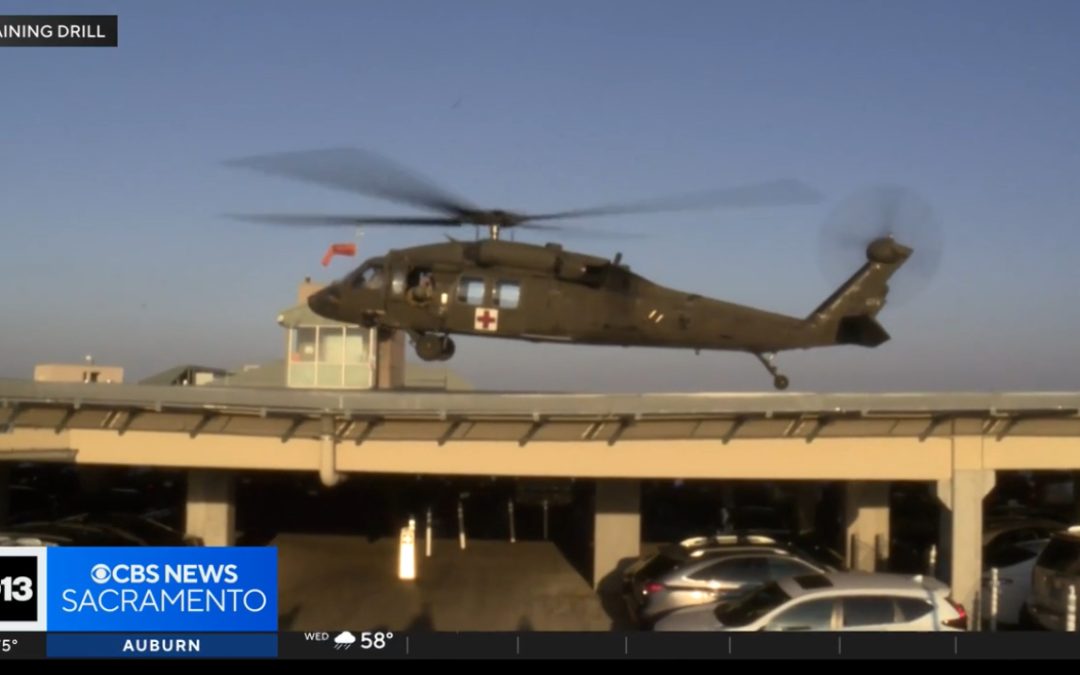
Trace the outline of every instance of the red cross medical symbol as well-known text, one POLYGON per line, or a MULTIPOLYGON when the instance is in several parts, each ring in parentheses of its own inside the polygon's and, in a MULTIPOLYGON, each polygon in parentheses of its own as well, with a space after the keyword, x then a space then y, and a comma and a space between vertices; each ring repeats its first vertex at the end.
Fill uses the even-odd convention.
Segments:
POLYGON ((489 310, 485 309, 482 314, 476 317, 476 321, 481 323, 484 330, 488 330, 492 324, 496 322, 497 320, 495 316, 492 316, 489 310))

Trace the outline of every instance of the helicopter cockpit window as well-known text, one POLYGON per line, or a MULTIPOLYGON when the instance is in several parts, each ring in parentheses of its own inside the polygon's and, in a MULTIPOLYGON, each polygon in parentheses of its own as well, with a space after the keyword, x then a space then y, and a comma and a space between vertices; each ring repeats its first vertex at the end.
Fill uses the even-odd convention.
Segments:
POLYGON ((383 266, 376 264, 372 264, 361 269, 356 275, 353 280, 353 286, 356 288, 365 288, 375 290, 383 287, 383 266))
POLYGON ((515 309, 519 306, 520 300, 520 283, 513 281, 499 281, 495 286, 493 292, 493 302, 496 307, 507 309, 515 309))

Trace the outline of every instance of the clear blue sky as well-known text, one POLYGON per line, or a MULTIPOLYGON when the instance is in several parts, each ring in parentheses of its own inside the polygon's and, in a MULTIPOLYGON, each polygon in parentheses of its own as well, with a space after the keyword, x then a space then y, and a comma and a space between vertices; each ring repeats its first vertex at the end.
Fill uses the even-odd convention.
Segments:
MULTIPOLYGON (((633 269, 662 283, 802 316, 832 290, 816 255, 820 224, 836 201, 869 182, 902 182, 933 203, 947 230, 942 270, 919 296, 880 315, 895 339, 877 350, 847 348, 780 355, 795 390, 1080 389, 1080 383, 1080 4, 1072 0, 748 1, 540 1, 14 2, 0 0, 0 13, 119 13, 119 49, 0 49, 0 270, 0 376, 28 376, 35 361, 75 361, 89 352, 138 376, 184 361, 234 366, 281 356, 281 333, 274 320, 304 276, 341 275, 347 262, 324 271, 317 262, 329 242, 351 239, 353 232, 299 232, 232 222, 218 214, 239 211, 396 212, 372 200, 223 168, 221 160, 257 153, 347 145, 372 148, 417 168, 477 202, 521 210, 560 208, 781 177, 805 179, 827 195, 825 204, 763 211, 647 216, 595 222, 598 229, 657 232, 650 240, 574 240, 574 247, 608 256, 620 249, 633 269)), ((763 389, 770 380, 751 356, 534 345, 465 338, 451 364, 482 387, 558 389, 671 390, 763 389)), ((370 231, 362 239, 363 256, 423 241, 433 233, 370 231)))

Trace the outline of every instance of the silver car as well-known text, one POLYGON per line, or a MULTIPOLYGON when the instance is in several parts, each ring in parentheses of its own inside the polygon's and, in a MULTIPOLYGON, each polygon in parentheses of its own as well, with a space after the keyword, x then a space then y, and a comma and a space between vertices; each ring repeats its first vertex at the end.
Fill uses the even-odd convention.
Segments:
POLYGON ((1031 595, 1028 601, 1029 616, 1040 627, 1048 630, 1063 631, 1066 627, 1066 616, 1069 590, 1071 586, 1080 594, 1080 527, 1073 526, 1065 532, 1053 534, 1049 542, 1037 559, 1033 570, 1031 595))
POLYGON ((940 581, 928 577, 856 572, 846 572, 790 577, 764 586, 738 601, 684 609, 667 615, 656 623, 655 630, 677 632, 700 631, 966 631, 967 615, 964 609, 949 598, 949 588, 940 581))
POLYGON ((624 582, 624 598, 632 618, 639 627, 647 628, 663 615, 679 609, 722 600, 733 600, 766 583, 789 576, 821 573, 828 569, 825 565, 809 560, 780 545, 760 543, 717 543, 716 539, 698 542, 683 542, 692 546, 669 546, 629 569, 624 582))
POLYGON ((1048 539, 1025 541, 1008 546, 999 546, 991 554, 984 558, 984 571, 982 579, 981 611, 983 623, 989 625, 994 615, 993 598, 993 570, 997 569, 997 621, 999 625, 1020 625, 1024 620, 1024 604, 1030 594, 1034 566, 1038 557, 1048 544, 1048 539))

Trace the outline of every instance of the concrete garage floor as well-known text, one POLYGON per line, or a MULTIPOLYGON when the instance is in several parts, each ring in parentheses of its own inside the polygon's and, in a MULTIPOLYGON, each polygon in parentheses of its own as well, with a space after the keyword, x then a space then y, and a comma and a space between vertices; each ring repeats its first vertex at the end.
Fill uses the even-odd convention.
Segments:
POLYGON ((379 630, 500 631, 530 630, 553 631, 607 631, 614 622, 591 587, 551 542, 470 541, 464 552, 455 540, 435 540, 432 558, 423 558, 423 538, 418 538, 418 579, 410 582, 397 579, 398 541, 390 539, 370 541, 358 536, 279 534, 271 543, 279 548, 279 629, 302 631, 345 629, 379 630))

